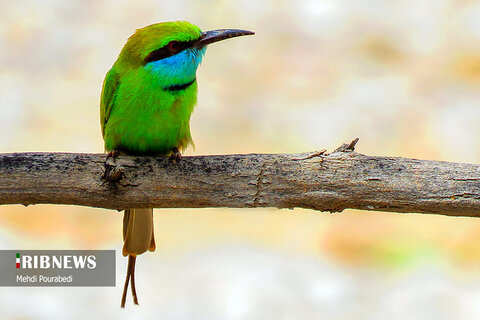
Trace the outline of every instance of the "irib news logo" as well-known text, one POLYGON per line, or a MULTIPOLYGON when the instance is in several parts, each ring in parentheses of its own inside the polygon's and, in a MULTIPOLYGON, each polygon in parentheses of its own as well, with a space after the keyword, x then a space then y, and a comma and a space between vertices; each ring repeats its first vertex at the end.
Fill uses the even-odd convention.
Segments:
POLYGON ((91 269, 95 269, 97 264, 96 261, 96 257, 93 255, 28 255, 21 255, 18 251, 16 254, 16 269, 84 269, 86 268, 91 269))
POLYGON ((115 250, 0 250, 0 287, 3 286, 115 286, 115 250))

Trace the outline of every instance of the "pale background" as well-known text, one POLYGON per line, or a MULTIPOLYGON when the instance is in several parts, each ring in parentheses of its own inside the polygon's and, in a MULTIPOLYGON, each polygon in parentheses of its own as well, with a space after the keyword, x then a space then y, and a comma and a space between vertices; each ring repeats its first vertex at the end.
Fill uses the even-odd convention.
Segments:
MULTIPOLYGON (((204 29, 241 28, 256 31, 256 36, 230 40, 210 46, 198 73, 199 102, 190 122, 196 147, 189 155, 241 153, 290 153, 334 148, 359 136, 358 152, 373 155, 386 155, 474 163, 480 161, 480 2, 465 0, 358 0, 209 1, 57 0, 0 1, 0 152, 42 151, 103 152, 99 121, 99 98, 103 79, 129 35, 137 28, 156 22, 185 19, 204 29)), ((192 209, 186 210, 155 210, 157 252, 139 257, 137 265, 137 286, 141 307, 133 307, 129 298, 126 311, 119 308, 127 260, 118 255, 116 288, 0 288, 1 319, 84 319, 88 317, 162 319, 480 319, 480 219, 348 211, 338 215, 304 210, 262 210, 192 209)), ((115 211, 69 206, 0 206, 0 249, 112 249, 121 250, 121 214, 115 211)))

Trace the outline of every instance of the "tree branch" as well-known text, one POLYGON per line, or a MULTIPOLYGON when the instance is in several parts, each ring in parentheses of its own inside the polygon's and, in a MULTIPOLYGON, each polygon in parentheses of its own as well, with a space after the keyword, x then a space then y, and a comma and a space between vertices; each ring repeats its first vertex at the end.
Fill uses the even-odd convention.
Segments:
POLYGON ((67 204, 117 209, 148 207, 162 208, 245 207, 309 208, 322 211, 339 212, 347 208, 366 210, 440 214, 454 216, 480 217, 480 165, 418 160, 405 158, 368 156, 354 152, 355 140, 327 155, 324 151, 301 154, 258 154, 185 157, 175 164, 167 158, 119 156, 114 164, 111 159, 106 163, 106 154, 24 153, 0 154, 0 204, 67 204))

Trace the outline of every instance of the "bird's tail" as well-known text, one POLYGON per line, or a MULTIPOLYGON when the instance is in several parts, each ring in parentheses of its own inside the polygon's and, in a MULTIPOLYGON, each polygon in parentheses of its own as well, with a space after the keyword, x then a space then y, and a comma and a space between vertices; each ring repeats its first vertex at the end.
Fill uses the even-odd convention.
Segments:
POLYGON ((125 210, 123 222, 123 231, 124 245, 121 253, 125 256, 129 255, 127 272, 121 304, 122 309, 125 305, 126 297, 126 293, 128 289, 129 282, 131 282, 132 295, 135 304, 138 304, 135 286, 135 268, 136 256, 147 251, 155 251, 155 245, 153 225, 153 209, 150 208, 146 209, 129 209, 125 210))

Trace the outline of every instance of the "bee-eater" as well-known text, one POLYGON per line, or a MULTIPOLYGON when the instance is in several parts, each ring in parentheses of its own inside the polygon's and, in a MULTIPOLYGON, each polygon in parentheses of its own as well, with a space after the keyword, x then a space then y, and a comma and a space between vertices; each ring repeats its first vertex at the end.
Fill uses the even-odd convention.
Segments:
MULTIPOLYGON (((100 111, 101 128, 106 150, 114 157, 120 153, 132 155, 171 156, 175 159, 180 159, 180 152, 193 143, 190 132, 189 122, 192 111, 197 101, 197 90, 196 71, 209 44, 233 37, 255 34, 251 31, 232 29, 224 29, 202 32, 199 27, 184 21, 153 24, 137 30, 127 41, 114 64, 105 77, 101 96, 100 111)), ((125 307, 126 293, 130 280, 134 304, 138 304, 134 275, 136 256, 145 252, 155 250, 153 226, 153 208, 145 209, 125 209, 123 223, 123 233, 124 245, 122 251, 124 256, 129 256, 126 279, 120 307, 125 307)))

